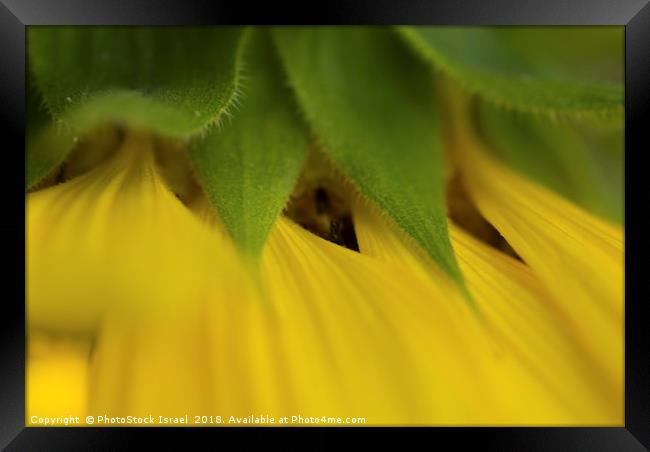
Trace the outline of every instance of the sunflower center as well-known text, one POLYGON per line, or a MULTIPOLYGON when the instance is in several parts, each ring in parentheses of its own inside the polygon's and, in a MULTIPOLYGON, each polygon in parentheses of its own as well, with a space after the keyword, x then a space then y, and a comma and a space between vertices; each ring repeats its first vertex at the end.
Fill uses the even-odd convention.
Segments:
POLYGON ((336 174, 322 157, 314 153, 309 158, 297 185, 284 211, 285 215, 306 229, 322 238, 355 251, 360 251, 352 219, 350 197, 343 185, 341 176, 336 174))

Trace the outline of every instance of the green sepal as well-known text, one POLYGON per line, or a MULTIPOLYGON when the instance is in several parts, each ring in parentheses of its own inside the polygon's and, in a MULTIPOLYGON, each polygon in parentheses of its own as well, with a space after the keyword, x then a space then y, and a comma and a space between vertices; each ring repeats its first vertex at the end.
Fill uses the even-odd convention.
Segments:
POLYGON ((107 122, 146 127, 161 135, 176 137, 186 137, 203 132, 220 121, 234 105, 241 88, 241 57, 248 32, 240 27, 31 27, 27 31, 30 74, 41 98, 42 106, 51 116, 50 124, 27 132, 27 188, 32 187, 64 160, 79 138, 107 122))
POLYGON ((544 33, 532 35, 530 28, 504 27, 396 27, 397 31, 424 61, 453 79, 466 89, 488 101, 505 108, 551 115, 594 116, 620 118, 623 112, 623 84, 615 69, 607 69, 614 74, 608 78, 590 77, 584 68, 589 66, 577 64, 588 48, 602 44, 603 40, 610 44, 607 48, 611 50, 618 42, 620 51, 610 51, 604 64, 615 68, 623 65, 622 53, 623 43, 621 34, 606 34, 603 38, 601 30, 590 28, 578 30, 571 34, 571 42, 552 38, 558 33, 563 33, 562 29, 546 29, 544 33), (529 42, 533 50, 525 51, 529 42))
POLYGON ((274 30, 274 36, 291 84, 301 107, 322 149, 349 180, 369 199, 388 215, 426 251, 442 269, 463 287, 463 280, 448 237, 443 181, 443 148, 433 80, 425 66, 413 56, 388 28, 334 27, 282 28, 274 30))
POLYGON ((301 118, 285 79, 266 30, 255 30, 245 54, 247 76, 243 94, 235 116, 224 123, 222 128, 212 130, 206 135, 193 139, 190 144, 190 154, 197 178, 236 244, 249 256, 256 258, 262 250, 267 236, 274 222, 284 206, 295 185, 309 148, 309 132, 301 118))
POLYGON ((505 110, 480 101, 476 106, 477 126, 489 149, 520 172, 553 190, 587 210, 611 221, 621 223, 623 215, 623 164, 624 160, 623 121, 602 121, 584 118, 559 121, 552 118, 505 110))

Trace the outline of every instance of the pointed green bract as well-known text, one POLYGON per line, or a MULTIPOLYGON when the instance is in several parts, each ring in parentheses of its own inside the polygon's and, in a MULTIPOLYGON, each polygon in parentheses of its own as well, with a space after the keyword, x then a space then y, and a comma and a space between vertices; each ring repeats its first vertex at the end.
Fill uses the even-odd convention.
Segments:
POLYGON ((398 27, 397 31, 423 59, 458 82, 467 89, 486 100, 508 108, 538 113, 580 115, 592 114, 605 117, 621 117, 623 110, 623 87, 619 69, 623 66, 622 52, 623 46, 622 33, 606 33, 596 28, 566 29, 547 29, 538 34, 530 28, 504 27, 398 27), (604 46, 608 49, 598 54, 602 57, 599 64, 607 66, 607 70, 594 71, 594 50, 604 46), (589 67, 594 72, 611 74, 611 77, 590 77, 589 67))
POLYGON ((620 224, 623 214, 623 122, 589 120, 588 118, 559 121, 536 115, 507 111, 481 101, 477 106, 477 124, 483 138, 493 152, 510 165, 589 211, 620 224))
POLYGON ((587 83, 623 85, 624 81, 624 26, 510 26, 508 27, 493 27, 492 30, 502 44, 504 48, 519 58, 525 59, 529 65, 535 65, 538 71, 543 71, 561 78, 587 83))
POLYGON ((236 114, 231 120, 226 121, 220 130, 211 130, 207 135, 193 139, 190 145, 190 154, 197 177, 230 234, 243 251, 253 257, 257 257, 262 249, 269 231, 285 204, 295 184, 309 148, 308 130, 300 117, 291 92, 288 88, 270 41, 270 37, 266 30, 255 30, 245 57, 247 77, 241 101, 236 114))
POLYGON ((47 143, 41 143, 44 145, 35 147, 34 144, 43 140, 39 136, 41 132, 46 129, 50 119, 49 115, 44 105, 40 92, 35 86, 31 73, 28 68, 27 74, 26 93, 26 178, 27 189, 32 187, 47 175, 51 169, 60 163, 56 152, 49 152, 51 146, 47 143))
POLYGON ((323 150, 364 195, 375 203, 405 231, 416 240, 441 267, 458 282, 463 282, 448 237, 443 191, 442 154, 441 132, 434 93, 433 79, 425 68, 387 28, 320 27, 275 29, 274 36, 286 70, 299 102, 323 150))
POLYGON ((53 123, 37 131, 28 131, 27 156, 27 186, 32 187, 65 158, 78 138, 106 122, 113 122, 146 127, 162 135, 184 137, 201 132, 220 121, 233 105, 239 93, 241 81, 241 56, 248 32, 240 27, 29 27, 28 32, 28 53, 31 75, 42 99, 42 106, 51 116, 53 123))

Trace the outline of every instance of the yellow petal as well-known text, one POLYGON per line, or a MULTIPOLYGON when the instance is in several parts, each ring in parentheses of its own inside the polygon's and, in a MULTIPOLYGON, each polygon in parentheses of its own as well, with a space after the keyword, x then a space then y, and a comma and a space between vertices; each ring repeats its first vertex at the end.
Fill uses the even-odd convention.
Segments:
POLYGON ((151 139, 142 134, 130 134, 112 157, 93 170, 68 182, 27 195, 27 292, 28 320, 31 326, 52 331, 90 333, 96 329, 104 311, 117 303, 126 302, 144 306, 149 302, 162 303, 171 296, 161 283, 170 279, 182 281, 182 290, 191 290, 201 276, 186 270, 191 262, 204 260, 207 253, 201 246, 207 230, 168 190, 158 174, 154 157, 151 139))
POLYGON ((90 346, 89 341, 52 337, 36 333, 30 333, 28 340, 28 347, 26 371, 26 418, 27 425, 44 425, 45 418, 49 418, 49 423, 58 422, 65 422, 60 418, 79 417, 79 421, 83 423, 86 413, 87 399, 88 361, 90 346))
POLYGON ((249 387, 245 380, 250 376, 237 364, 246 346, 239 337, 248 338, 265 325, 259 322, 245 321, 248 313, 263 306, 257 300, 253 300, 255 288, 232 244, 220 233, 201 233, 209 231, 206 225, 195 228, 197 220, 193 217, 184 226, 175 230, 191 255, 198 255, 189 248, 193 243, 204 251, 206 258, 183 263, 176 271, 181 274, 194 274, 194 278, 177 278, 170 274, 163 280, 156 281, 157 287, 145 310, 136 305, 141 301, 134 298, 133 304, 125 303, 107 313, 102 323, 96 352, 93 360, 90 411, 97 414, 106 412, 116 416, 149 416, 182 417, 186 415, 215 415, 225 413, 219 410, 234 398, 243 404, 242 394, 256 387, 256 381, 249 387))
POLYGON ((285 357, 289 367, 291 385, 298 393, 298 408, 368 417, 369 424, 445 424, 457 422, 477 422, 484 407, 485 393, 474 385, 474 376, 482 371, 475 360, 466 358, 472 354, 471 340, 455 321, 462 304, 423 302, 428 294, 408 270, 384 263, 325 241, 282 218, 272 233, 265 255, 264 267, 271 295, 282 319, 285 357))
MULTIPOLYGON (((547 423, 553 424, 565 419, 572 425, 621 425, 623 418, 623 400, 619 388, 611 384, 574 335, 575 323, 558 308, 558 303, 528 266, 477 240, 451 223, 450 228, 452 243, 461 269, 490 333, 524 369, 530 376, 538 381, 542 388, 541 396, 552 400, 565 414, 564 418, 548 418, 547 423)), ((536 423, 540 421, 537 405, 531 406, 530 397, 520 398, 521 422, 536 423)))
POLYGON ((483 215, 504 237, 530 267, 557 301, 556 309, 571 322, 571 331, 596 364, 599 372, 605 374, 609 381, 608 386, 616 389, 622 398, 623 366, 623 240, 621 228, 599 219, 550 191, 519 175, 492 157, 472 135, 472 130, 461 125, 455 136, 454 150, 467 189, 483 215))
MULTIPOLYGON (((620 422, 622 400, 602 376, 594 375, 597 369, 574 339, 570 322, 555 310, 550 295, 527 267, 511 258, 477 241, 452 224, 450 228, 452 243, 462 271, 476 303, 477 313, 466 312, 459 320, 459 326, 472 341, 473 350, 479 357, 457 346, 453 348, 465 358, 474 360, 482 366, 484 374, 468 384, 482 386, 493 395, 492 405, 484 407, 482 422, 488 424, 587 424, 610 424, 620 422)), ((361 252, 383 260, 400 263, 422 279, 428 279, 430 293, 426 301, 431 304, 450 303, 466 304, 446 276, 402 233, 386 219, 381 217, 373 207, 360 203, 355 207, 355 226, 361 252), (436 291, 446 293, 447 297, 436 296, 436 291)))
POLYGON ((495 405, 500 389, 494 387, 486 355, 495 351, 482 345, 487 337, 450 281, 431 298, 431 289, 411 273, 413 269, 386 263, 332 244, 281 217, 271 232, 260 267, 264 290, 260 292, 223 233, 215 227, 213 241, 207 244, 212 250, 211 277, 201 281, 201 296, 153 307, 130 322, 125 314, 109 318, 101 335, 94 364, 92 412, 108 411, 117 414, 180 416, 187 414, 217 413, 226 419, 251 415, 321 417, 365 417, 368 424, 478 424, 510 419, 512 411, 495 405))

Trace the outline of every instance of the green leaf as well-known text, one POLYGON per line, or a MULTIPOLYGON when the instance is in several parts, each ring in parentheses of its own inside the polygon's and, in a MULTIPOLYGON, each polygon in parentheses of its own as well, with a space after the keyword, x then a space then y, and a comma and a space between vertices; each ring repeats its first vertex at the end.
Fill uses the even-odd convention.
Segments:
POLYGON ((408 52, 388 28, 319 27, 276 29, 274 35, 284 64, 301 106, 317 138, 326 152, 342 172, 357 185, 361 192, 395 220, 400 227, 415 239, 444 270, 462 285, 462 279, 448 237, 443 191, 441 132, 433 88, 433 79, 423 65, 408 52))
POLYGON ((285 204, 295 184, 309 148, 309 133, 299 115, 290 90, 287 86, 266 30, 255 30, 245 57, 247 77, 242 100, 236 115, 219 130, 213 130, 205 136, 191 140, 190 155, 199 181, 229 232, 241 249, 249 255, 256 257, 262 249, 269 231, 285 204))
POLYGON ((248 32, 241 28, 226 27, 192 28, 150 27, 29 27, 28 32, 28 51, 30 70, 44 105, 55 122, 38 132, 29 131, 27 147, 27 186, 31 187, 64 160, 77 138, 106 122, 113 122, 149 128, 162 135, 185 137, 198 133, 217 123, 232 106, 239 93, 241 81, 241 57, 248 32))
POLYGON ((589 211, 618 223, 622 222, 623 196, 623 122, 601 121, 586 118, 560 121, 534 115, 507 111, 481 101, 477 106, 477 117, 479 130, 491 150, 503 160, 528 176, 569 199, 589 211))
POLYGON ((622 68, 623 63, 622 52, 623 46, 622 33, 603 34, 598 28, 565 29, 548 28, 535 31, 530 28, 502 27, 398 27, 398 31, 423 59, 458 82, 467 89, 486 100, 508 108, 539 113, 580 115, 591 114, 607 117, 621 117, 623 110, 623 89, 622 80, 614 68, 622 68), (608 43, 605 61, 598 64, 594 63, 594 53, 586 50, 603 46, 603 41, 608 43), (601 76, 592 76, 600 71, 601 76))

